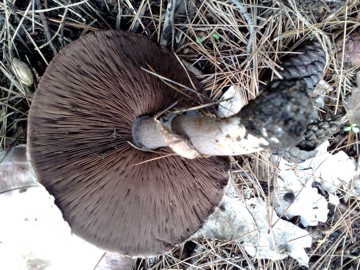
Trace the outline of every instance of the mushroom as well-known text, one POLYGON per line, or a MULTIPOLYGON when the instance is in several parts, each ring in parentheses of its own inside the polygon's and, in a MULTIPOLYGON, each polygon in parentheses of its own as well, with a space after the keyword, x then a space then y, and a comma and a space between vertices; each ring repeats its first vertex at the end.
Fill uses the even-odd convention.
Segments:
POLYGON ((186 239, 199 228, 222 198, 223 188, 227 184, 230 162, 226 156, 243 154, 267 148, 294 145, 299 141, 313 114, 311 101, 305 91, 306 85, 301 81, 275 81, 260 96, 250 103, 238 114, 230 118, 222 119, 207 116, 168 112, 158 116, 176 103, 177 110, 200 104, 206 99, 196 78, 184 69, 174 54, 139 35, 120 31, 100 31, 89 34, 70 44, 53 59, 42 78, 34 97, 29 116, 28 139, 30 159, 39 180, 55 198, 55 202, 74 233, 99 247, 133 256, 147 256, 163 253, 186 239))

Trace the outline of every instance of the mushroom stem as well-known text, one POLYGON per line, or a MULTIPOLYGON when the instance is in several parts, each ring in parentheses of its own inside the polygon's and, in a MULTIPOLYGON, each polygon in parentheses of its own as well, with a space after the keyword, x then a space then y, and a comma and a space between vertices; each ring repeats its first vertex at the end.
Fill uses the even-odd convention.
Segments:
MULTIPOLYGON (((270 83, 265 90, 247 105, 237 114, 229 118, 215 118, 207 116, 200 116, 180 115, 173 118, 170 123, 166 123, 171 133, 177 135, 186 140, 190 141, 192 147, 198 152, 203 155, 210 155, 225 156, 246 154, 263 150, 269 148, 281 148, 296 145, 300 140, 308 125, 315 117, 314 111, 310 97, 306 94, 306 85, 304 81, 300 80, 294 81, 275 81, 270 83)), ((137 144, 149 149, 155 149, 159 147, 168 146, 172 148, 172 145, 166 143, 163 137, 164 135, 159 126, 153 118, 148 118, 142 121, 134 128, 136 135, 133 134, 134 139, 137 144)))
MULTIPOLYGON (((192 145, 197 151, 203 155, 225 155, 223 156, 244 154, 265 149, 268 144, 267 140, 250 134, 247 136, 246 128, 242 125, 239 117, 235 117, 219 119, 204 116, 200 117, 184 115, 179 115, 171 123, 171 132, 189 139, 192 145)), ((133 126, 133 139, 135 144, 140 147, 151 150, 163 147, 171 146, 164 139, 158 124, 154 119, 149 117, 145 119, 137 119, 133 126)))
POLYGON ((164 139, 162 135, 161 131, 158 127, 154 118, 147 116, 141 116, 135 120, 132 126, 132 135, 133 141, 135 145, 141 148, 149 149, 149 150, 167 146, 167 144, 164 139))
POLYGON ((189 139, 193 147, 202 155, 209 155, 226 156, 246 154, 263 150, 269 145, 269 141, 265 138, 261 136, 255 136, 247 132, 246 127, 241 122, 241 118, 238 116, 218 119, 209 117, 198 117, 183 115, 175 118, 171 124, 172 132, 181 135, 189 139))

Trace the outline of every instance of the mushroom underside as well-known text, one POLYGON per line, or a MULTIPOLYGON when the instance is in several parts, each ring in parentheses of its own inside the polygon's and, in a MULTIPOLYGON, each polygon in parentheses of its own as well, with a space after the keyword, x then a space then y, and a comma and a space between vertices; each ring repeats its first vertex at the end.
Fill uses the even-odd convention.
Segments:
POLYGON ((152 116, 177 102, 179 106, 196 103, 197 95, 177 91, 167 82, 144 70, 144 68, 190 88, 199 85, 194 77, 186 72, 173 54, 145 38, 135 34, 118 31, 102 31, 89 34, 70 44, 54 58, 45 73, 36 92, 29 115, 28 141, 30 158, 38 179, 55 198, 55 202, 74 233, 100 247, 133 256, 146 256, 162 253, 186 239, 199 228, 221 199, 228 177, 229 162, 227 158, 214 157, 190 160, 179 157, 166 148, 160 148, 153 152, 143 152, 132 145, 131 127, 134 120, 143 115, 152 116))

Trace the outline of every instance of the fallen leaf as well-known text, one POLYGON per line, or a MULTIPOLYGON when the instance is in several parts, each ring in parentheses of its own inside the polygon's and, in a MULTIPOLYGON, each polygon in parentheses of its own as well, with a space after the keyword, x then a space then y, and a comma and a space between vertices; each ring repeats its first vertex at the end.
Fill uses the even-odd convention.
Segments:
POLYGON ((309 258, 304 249, 311 246, 312 239, 308 232, 289 222, 279 218, 271 206, 267 205, 262 198, 251 198, 247 200, 239 198, 233 198, 225 195, 219 206, 209 218, 202 228, 193 236, 194 238, 201 237, 210 238, 228 241, 236 240, 238 244, 241 244, 247 253, 254 258, 277 260, 290 256, 297 260, 300 265, 307 266, 309 258))

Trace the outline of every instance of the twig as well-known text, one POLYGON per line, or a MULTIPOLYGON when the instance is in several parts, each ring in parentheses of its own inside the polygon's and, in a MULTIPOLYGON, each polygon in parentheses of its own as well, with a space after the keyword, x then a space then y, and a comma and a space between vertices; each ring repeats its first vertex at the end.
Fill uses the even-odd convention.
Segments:
MULTIPOLYGON (((86 23, 86 19, 78 12, 73 9, 69 8, 71 9, 68 9, 70 13, 71 13, 77 17, 83 22, 86 23)), ((70 5, 65 5, 62 3, 56 0, 52 0, 58 5, 60 5, 55 9, 57 10, 63 8, 68 8, 72 6, 70 5)), ((78 2, 77 5, 78 9, 84 11, 81 7, 80 2, 78 2)), ((53 9, 44 9, 41 11, 46 12, 53 9)), ((87 15, 93 19, 94 19, 91 15, 87 14, 87 15)), ((86 3, 88 0, 84 1, 86 2, 82 2, 82 3, 86 3)))
POLYGON ((252 20, 252 19, 243 4, 237 0, 231 0, 232 3, 235 4, 238 9, 245 19, 248 25, 249 31, 249 38, 247 44, 247 52, 250 53, 252 48, 252 45, 254 37, 255 32, 254 27, 252 20))
POLYGON ((63 15, 58 28, 57 30, 51 39, 47 42, 39 47, 41 49, 48 45, 55 39, 57 35, 61 32, 61 45, 63 48, 64 44, 62 36, 63 37, 64 22, 67 14, 68 8, 66 7, 63 15))
MULTIPOLYGON (((48 25, 46 18, 43 12, 40 13, 40 18, 42 22, 44 29, 45 34, 51 48, 55 56, 57 53, 57 51, 51 40, 51 36, 48 25)), ((40 0, 36 0, 36 4, 38 9, 41 9, 42 7, 40 0)))
POLYGON ((177 0, 176 3, 175 7, 176 13, 176 14, 181 15, 186 15, 188 7, 191 3, 190 2, 192 1, 188 0, 177 0))
MULTIPOLYGON (((97 15, 106 26, 108 29, 112 29, 112 27, 107 21, 107 20, 102 17, 99 11, 95 8, 94 7, 92 3, 88 1, 85 3, 89 8, 89 9, 97 15)), ((90 16, 88 17, 93 17, 90 14, 92 13, 84 12, 90 16)), ((80 5, 79 8, 80 10, 84 10, 83 9, 80 5)), ((97 20, 96 17, 95 19, 97 20)))
POLYGON ((121 18, 122 12, 122 8, 124 0, 117 0, 117 7, 118 5, 117 9, 116 24, 116 30, 120 30, 121 18))
POLYGON ((146 4, 144 0, 140 3, 140 5, 135 15, 132 23, 130 27, 130 28, 132 32, 137 32, 140 25, 145 29, 145 28, 141 20, 141 17, 143 17, 146 11, 146 4))
MULTIPOLYGON (((133 19, 138 21, 143 28, 144 30, 145 28, 145 26, 144 25, 137 14, 138 14, 135 10, 135 8, 134 8, 129 0, 125 0, 127 5, 129 6, 133 13, 135 15, 133 19)), ((131 25, 129 29, 129 30, 134 32, 134 29, 132 29, 133 25, 131 25)))
MULTIPOLYGON (((25 17, 22 17, 19 22, 18 25, 15 30, 13 35, 11 39, 11 45, 14 44, 14 41, 17 36, 18 36, 18 32, 20 28, 23 24, 25 17)), ((28 12, 31 6, 30 2, 25 12, 28 12)), ((12 49, 12 47, 10 47, 10 52, 12 49)))
MULTIPOLYGON (((293 10, 294 14, 310 29, 308 30, 313 30, 314 35, 315 35, 319 42, 323 45, 325 53, 326 53, 327 62, 326 66, 328 66, 330 59, 329 52, 329 50, 331 55, 333 55, 332 49, 332 45, 330 39, 325 32, 317 28, 311 26, 311 24, 298 10, 294 1, 292 0, 287 0, 288 4, 290 5, 293 10)), ((280 38, 282 37, 277 37, 280 38)))
POLYGON ((164 23, 161 35, 160 44, 161 46, 166 47, 169 42, 171 36, 173 32, 173 25, 175 10, 176 4, 176 0, 168 0, 167 9, 166 11, 164 23))
MULTIPOLYGON (((64 26, 68 26, 73 27, 79 29, 84 29, 90 31, 96 31, 100 29, 95 27, 94 27, 84 24, 75 23, 64 21, 63 24, 64 26)), ((49 21, 61 24, 62 20, 60 20, 53 18, 49 18, 49 21)))
POLYGON ((100 263, 105 256, 107 252, 105 251, 100 258, 96 264, 94 268, 94 270, 98 267, 100 263))
MULTIPOLYGON (((34 10, 34 13, 41 13, 53 11, 64 8, 68 8, 76 6, 79 6, 89 1, 90 0, 82 0, 84 1, 77 2, 72 4, 64 5, 56 1, 53 1, 58 4, 59 4, 59 6, 51 8, 47 8, 43 9, 41 8, 37 10, 34 10)), ((84 20, 83 17, 82 19, 84 20)))
MULTIPOLYGON (((13 15, 17 23, 18 22, 21 26, 21 28, 27 37, 29 41, 33 44, 35 51, 37 51, 42 59, 47 66, 48 62, 35 42, 32 37, 28 32, 24 25, 20 24, 20 20, 21 21, 17 13, 14 12, 10 15, 13 15)), ((6 22, 9 22, 9 18, 8 9, 6 5, 5 6, 5 12, 6 22)), ((10 23, 8 23, 8 27, 5 27, 8 36, 10 37, 10 31, 12 27, 10 23)), ((8 47, 11 48, 12 48, 11 40, 9 38, 8 40, 8 47)), ((5 1, 5 2, 12 10, 13 8, 10 2, 5 1)), ((12 50, 9 50, 9 58, 12 59, 12 50)), ((15 31, 15 29, 12 30, 15 31)))
POLYGON ((36 33, 35 32, 35 20, 34 18, 35 14, 34 10, 35 12, 35 3, 36 2, 32 1, 32 10, 31 14, 32 18, 32 34, 36 33))

